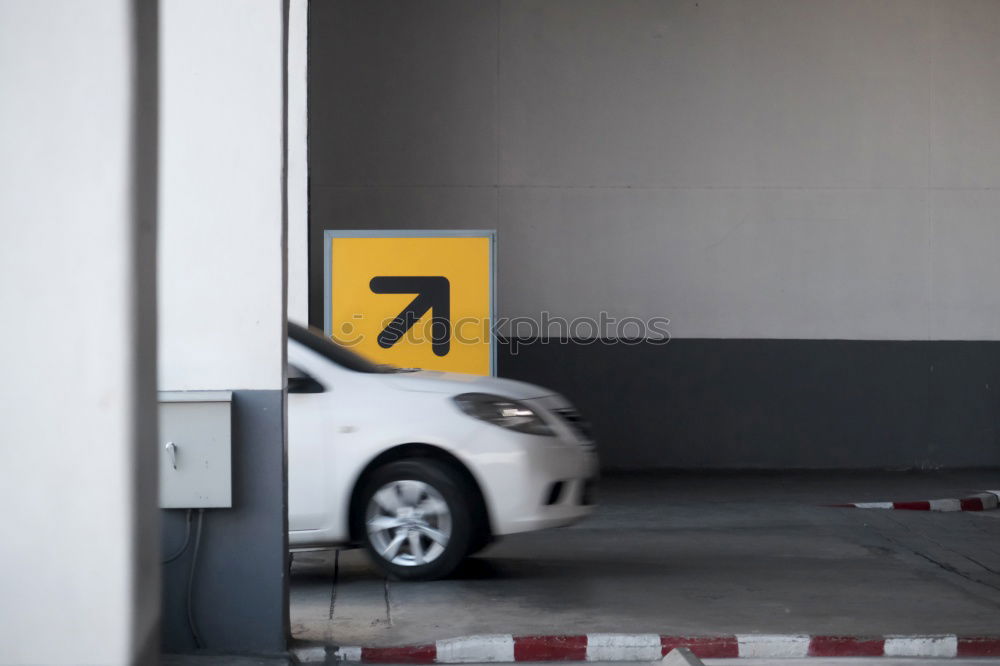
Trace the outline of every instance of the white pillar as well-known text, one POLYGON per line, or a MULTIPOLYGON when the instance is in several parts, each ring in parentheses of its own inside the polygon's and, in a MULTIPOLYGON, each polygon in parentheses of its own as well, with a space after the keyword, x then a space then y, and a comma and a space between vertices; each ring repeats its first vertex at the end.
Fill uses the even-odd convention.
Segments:
POLYGON ((308 322, 308 238, 309 222, 308 211, 307 86, 308 0, 289 0, 288 50, 288 151, 287 155, 288 203, 288 315, 291 320, 303 324, 308 322))
MULTIPOLYGON (((273 652, 284 650, 288 634, 287 541, 284 384, 286 279, 285 6, 284 0, 171 0, 161 3, 161 36, 159 288, 159 389, 233 391, 232 508, 206 511, 191 609, 203 645, 212 651, 273 652)), ((186 651, 196 646, 186 610, 187 569, 178 563, 164 567, 163 644, 168 651, 186 651)), ((164 511, 164 541, 182 543, 184 517, 164 511)))
POLYGON ((171 0, 161 5, 161 22, 159 306, 159 390, 281 390, 283 384, 284 335, 283 104, 283 9, 281 0, 171 0))
POLYGON ((4 518, 4 535, 0 540, 0 598, 6 606, 0 622, 0 663, 93 664, 155 663, 158 649, 159 579, 155 441, 155 216, 155 78, 156 30, 155 4, 116 0, 82 3, 72 0, 0 2, 0 300, 4 321, 0 329, 0 406, 0 504, 4 518))

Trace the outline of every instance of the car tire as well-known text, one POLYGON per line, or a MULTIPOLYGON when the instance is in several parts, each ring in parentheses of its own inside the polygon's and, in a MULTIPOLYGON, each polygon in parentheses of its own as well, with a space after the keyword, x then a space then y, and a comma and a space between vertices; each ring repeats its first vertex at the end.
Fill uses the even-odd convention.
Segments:
POLYGON ((397 580, 431 580, 448 576, 462 561, 468 552, 474 536, 470 510, 470 494, 461 476, 449 466, 434 460, 413 459, 393 462, 375 470, 364 483, 354 517, 364 546, 375 565, 390 577, 397 580))
POLYGON ((495 543, 496 539, 490 532, 487 526, 477 526, 471 539, 467 555, 469 557, 476 555, 495 543))

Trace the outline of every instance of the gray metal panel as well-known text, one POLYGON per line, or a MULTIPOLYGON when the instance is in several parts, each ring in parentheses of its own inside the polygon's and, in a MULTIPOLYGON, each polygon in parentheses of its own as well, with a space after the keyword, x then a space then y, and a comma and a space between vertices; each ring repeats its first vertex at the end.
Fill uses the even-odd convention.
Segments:
POLYGON ((191 392, 202 396, 202 400, 191 394, 171 397, 184 399, 164 400, 161 395, 159 436, 160 508, 227 508, 232 506, 232 424, 230 396, 228 392, 191 392))

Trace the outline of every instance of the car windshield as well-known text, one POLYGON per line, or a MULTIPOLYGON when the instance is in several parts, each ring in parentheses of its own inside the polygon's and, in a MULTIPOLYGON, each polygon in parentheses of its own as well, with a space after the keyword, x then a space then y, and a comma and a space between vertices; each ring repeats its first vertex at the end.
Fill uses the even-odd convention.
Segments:
POLYGON ((376 364, 325 337, 299 325, 288 322, 288 337, 303 345, 334 363, 352 371, 367 373, 388 373, 400 371, 395 366, 376 364))

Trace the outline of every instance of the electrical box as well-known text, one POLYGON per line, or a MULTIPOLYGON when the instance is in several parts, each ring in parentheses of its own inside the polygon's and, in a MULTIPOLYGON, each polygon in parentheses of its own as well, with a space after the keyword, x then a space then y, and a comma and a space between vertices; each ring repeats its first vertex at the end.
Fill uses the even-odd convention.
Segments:
POLYGON ((159 393, 159 456, 160 508, 227 508, 232 506, 231 411, 232 393, 228 391, 176 391, 159 393))

